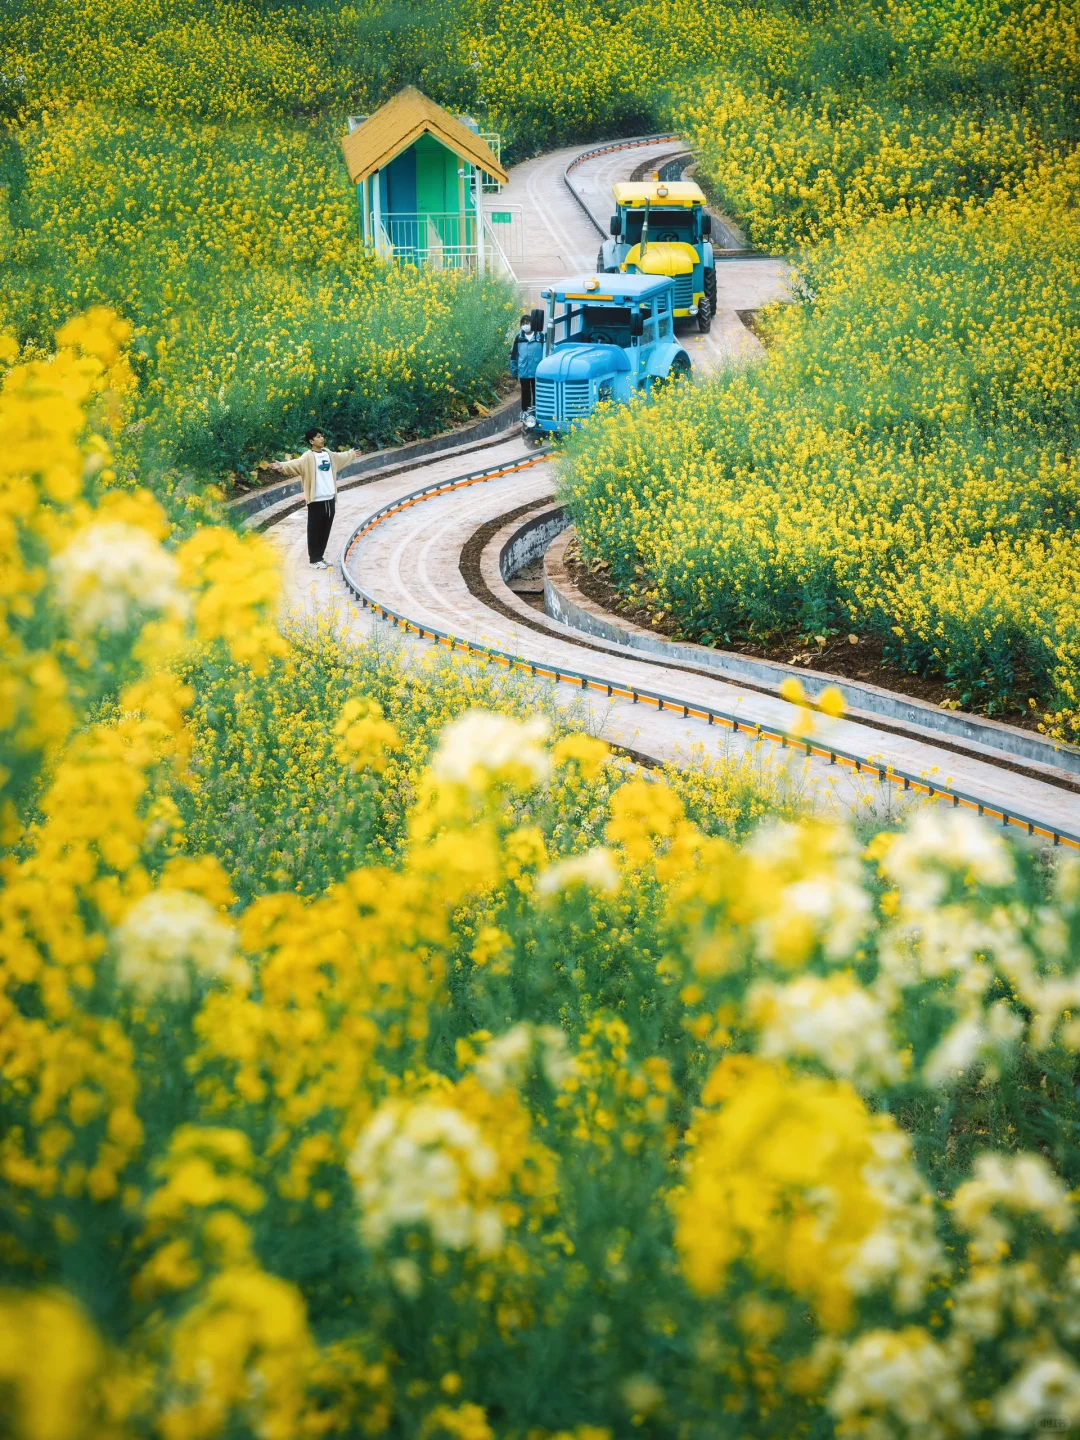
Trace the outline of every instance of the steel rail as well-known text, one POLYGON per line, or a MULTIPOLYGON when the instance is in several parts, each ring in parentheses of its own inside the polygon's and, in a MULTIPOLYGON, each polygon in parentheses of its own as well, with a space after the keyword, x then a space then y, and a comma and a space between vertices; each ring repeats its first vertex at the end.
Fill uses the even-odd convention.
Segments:
POLYGON ((509 652, 419 622, 386 605, 364 589, 350 571, 350 559, 357 543, 384 521, 422 502, 527 469, 548 459, 547 449, 532 455, 430 484, 395 499, 370 515, 353 529, 342 550, 341 571, 345 586, 363 606, 407 633, 508 669, 614 698, 621 698, 714 725, 820 759, 927 798, 950 801, 954 808, 964 808, 1051 842, 1080 851, 1080 836, 994 803, 989 803, 947 784, 938 784, 888 764, 880 765, 838 747, 821 745, 804 735, 744 719, 726 710, 599 676, 528 659, 524 654, 509 652))

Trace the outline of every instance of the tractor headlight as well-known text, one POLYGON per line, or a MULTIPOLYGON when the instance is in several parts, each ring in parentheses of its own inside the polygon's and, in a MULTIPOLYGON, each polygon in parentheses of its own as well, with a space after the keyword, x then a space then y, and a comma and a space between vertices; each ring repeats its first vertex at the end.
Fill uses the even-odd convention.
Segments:
POLYGON ((538 424, 534 406, 522 411, 522 417, 521 422, 524 429, 536 429, 538 424))

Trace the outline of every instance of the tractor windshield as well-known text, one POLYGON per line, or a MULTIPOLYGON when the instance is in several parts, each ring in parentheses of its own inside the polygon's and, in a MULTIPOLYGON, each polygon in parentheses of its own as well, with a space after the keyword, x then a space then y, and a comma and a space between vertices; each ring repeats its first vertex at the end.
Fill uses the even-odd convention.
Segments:
MULTIPOLYGON (((695 211, 689 208, 674 208, 664 209, 652 207, 649 212, 649 241, 671 240, 688 242, 693 239, 695 211)), ((625 210, 623 239, 632 246, 640 242, 645 214, 644 209, 625 210)))
POLYGON ((607 343, 628 346, 630 342, 630 309, 625 307, 587 306, 583 309, 581 329, 574 338, 586 343, 607 343))
MULTIPOLYGON (((580 307, 570 307, 554 317, 556 343, 591 344, 612 344, 627 348, 632 344, 631 323, 632 309, 628 306, 586 304, 580 307)), ((639 307, 647 327, 652 317, 652 305, 645 304, 639 307)))

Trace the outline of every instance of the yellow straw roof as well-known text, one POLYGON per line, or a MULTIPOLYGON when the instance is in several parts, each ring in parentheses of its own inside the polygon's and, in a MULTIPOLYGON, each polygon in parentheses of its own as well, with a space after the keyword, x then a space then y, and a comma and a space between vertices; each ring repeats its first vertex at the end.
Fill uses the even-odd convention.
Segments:
POLYGON ((414 87, 410 86, 399 92, 355 130, 343 138, 341 143, 351 180, 358 183, 385 166, 423 134, 431 134, 458 156, 467 160, 502 183, 506 183, 509 177, 487 145, 465 125, 414 87))

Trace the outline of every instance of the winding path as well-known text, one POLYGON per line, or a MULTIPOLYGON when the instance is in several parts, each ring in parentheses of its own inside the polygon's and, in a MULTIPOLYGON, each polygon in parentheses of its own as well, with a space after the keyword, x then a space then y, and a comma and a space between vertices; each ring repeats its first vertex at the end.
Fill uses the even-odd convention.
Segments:
MULTIPOLYGON (((269 531, 283 554, 289 604, 304 613, 333 611, 344 630, 361 638, 387 631, 385 619, 353 597, 358 591, 410 625, 401 643, 430 648, 430 632, 517 659, 520 668, 563 678, 552 690, 559 704, 577 709, 582 723, 652 761, 685 760, 693 747, 736 754, 759 744, 759 731, 776 738, 798 731, 803 712, 774 695, 580 633, 530 608, 500 584, 489 545, 486 569, 499 603, 487 603, 484 589, 463 574, 462 555, 478 530, 550 504, 555 487, 554 467, 545 456, 527 452, 515 432, 508 438, 483 441, 417 464, 414 469, 342 492, 330 552, 334 570, 313 573, 307 565, 304 510, 285 516, 269 531), (472 483, 402 504, 414 491, 483 470, 472 483)), ((773 745, 764 752, 788 767, 794 784, 815 788, 823 807, 873 808, 880 816, 910 802, 919 790, 945 791, 948 803, 969 803, 1002 817, 1024 817, 1044 832, 1080 844, 1080 794, 913 734, 881 729, 863 717, 831 721, 816 716, 811 746, 773 745), (880 781, 887 768, 916 781, 914 788, 880 781)), ((547 282, 594 264, 600 235, 587 212, 606 214, 611 183, 653 156, 672 153, 671 139, 578 162, 569 177, 581 205, 568 192, 565 170, 581 149, 563 150, 516 167, 503 197, 523 207, 527 260, 518 269, 523 288, 534 293, 547 282)), ((782 262, 754 257, 723 260, 718 267, 721 303, 711 336, 688 335, 696 368, 710 370, 754 355, 758 343, 734 313, 782 296, 786 272, 782 262)))

